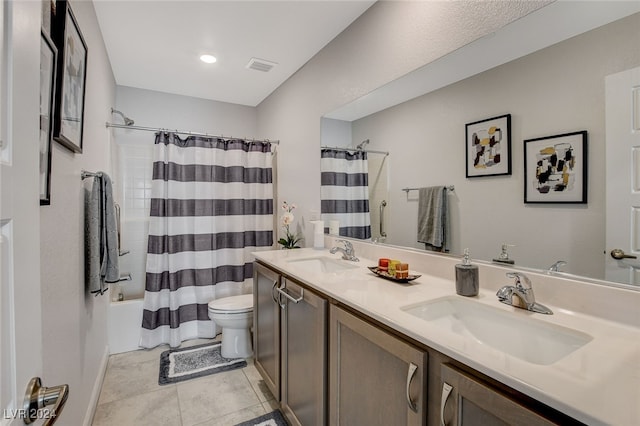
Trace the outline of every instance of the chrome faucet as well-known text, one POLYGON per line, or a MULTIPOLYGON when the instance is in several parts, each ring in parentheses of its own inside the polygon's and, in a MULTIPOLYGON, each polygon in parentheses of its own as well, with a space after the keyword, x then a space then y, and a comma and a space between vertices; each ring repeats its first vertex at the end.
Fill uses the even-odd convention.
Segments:
POLYGON ((560 267, 567 264, 567 262, 562 260, 559 260, 549 267, 547 271, 548 273, 552 273, 559 272, 559 267, 560 267))
POLYGON ((360 260, 355 256, 355 250, 350 242, 346 240, 338 239, 340 240, 336 240, 336 243, 343 243, 344 248, 337 246, 330 249, 330 253, 334 255, 337 251, 342 253, 342 259, 357 262, 360 260))
POLYGON ((536 302, 530 279, 524 274, 517 272, 508 272, 506 276, 515 280, 514 285, 508 285, 500 288, 496 294, 500 302, 516 307, 524 309, 533 312, 545 314, 553 314, 553 312, 547 307, 536 302))

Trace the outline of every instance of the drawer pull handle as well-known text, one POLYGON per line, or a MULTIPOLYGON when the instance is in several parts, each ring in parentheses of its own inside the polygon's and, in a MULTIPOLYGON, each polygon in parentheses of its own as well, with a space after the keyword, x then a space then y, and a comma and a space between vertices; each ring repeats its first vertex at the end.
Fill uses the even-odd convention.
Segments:
POLYGON ((300 297, 296 299, 291 296, 286 292, 286 288, 283 286, 277 288, 278 293, 279 293, 284 296, 291 301, 297 304, 298 303, 303 300, 304 296, 304 289, 300 288, 300 297))
POLYGON ((406 395, 407 403, 409 407, 412 411, 417 412, 418 408, 416 403, 412 401, 410 394, 410 386, 414 376, 418 368, 418 366, 410 362, 407 376, 406 387, 406 395))
POLYGON ((273 301, 277 304, 282 308, 284 308, 284 307, 280 300, 280 296, 276 296, 276 292, 277 288, 276 288, 278 284, 278 280, 274 280, 274 283, 272 289, 272 297, 273 301))
POLYGON ((441 394, 440 421, 440 425, 442 426, 446 426, 446 424, 444 418, 444 411, 446 403, 448 399, 453 388, 452 386, 445 382, 443 382, 442 395, 441 394))

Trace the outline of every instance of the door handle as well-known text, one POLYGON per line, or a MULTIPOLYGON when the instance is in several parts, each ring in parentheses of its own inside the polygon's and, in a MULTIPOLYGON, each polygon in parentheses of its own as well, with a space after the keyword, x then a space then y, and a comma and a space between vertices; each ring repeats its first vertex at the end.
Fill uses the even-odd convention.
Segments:
POLYGON ((28 385, 23 404, 25 412, 24 423, 29 424, 39 418, 46 417, 44 426, 49 426, 54 424, 63 409, 68 397, 70 387, 66 384, 48 388, 42 386, 40 377, 33 377, 28 385), (44 417, 41 411, 44 407, 53 404, 53 408, 44 417))
POLYGON ((276 292, 278 284, 279 283, 278 280, 274 280, 274 282, 271 293, 273 301, 277 304, 283 309, 284 309, 284 305, 285 304, 281 303, 280 296, 276 296, 276 292), (277 297, 278 299, 275 298, 277 297))
POLYGON ((443 387, 441 396, 440 415, 440 426, 446 426, 444 415, 445 406, 453 388, 452 386, 445 382, 443 382, 443 387))
POLYGON ((410 386, 414 376, 418 368, 418 366, 410 362, 407 376, 406 387, 406 398, 409 408, 413 411, 417 413, 418 409, 417 404, 411 399, 410 392, 410 386))
POLYGON ((296 299, 289 295, 286 291, 287 289, 283 286, 276 288, 277 292, 284 296, 291 301, 297 304, 298 303, 304 299, 304 290, 302 287, 300 290, 300 297, 296 299))
POLYGON ((627 258, 632 259, 637 259, 637 256, 633 255, 628 255, 621 249, 612 249, 610 253, 611 257, 615 259, 619 260, 627 258))

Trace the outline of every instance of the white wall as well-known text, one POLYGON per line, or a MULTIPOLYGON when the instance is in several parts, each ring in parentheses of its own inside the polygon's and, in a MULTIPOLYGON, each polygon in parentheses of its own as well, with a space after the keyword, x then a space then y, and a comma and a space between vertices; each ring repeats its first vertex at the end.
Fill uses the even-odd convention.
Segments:
POLYGON ((82 169, 93 171, 101 170, 110 172, 110 138, 104 124, 110 117, 110 110, 115 98, 115 83, 92 3, 83 1, 72 1, 71 5, 88 47, 88 63, 84 119, 83 154, 74 154, 55 142, 52 146, 51 205, 40 207, 40 257, 42 290, 43 366, 44 370, 43 383, 47 385, 66 383, 70 384, 70 395, 59 424, 78 425, 91 418, 96 389, 95 385, 100 382, 107 346, 107 315, 108 295, 96 297, 86 294, 84 274, 84 187, 89 187, 91 179, 82 182, 79 175, 82 169))
MULTIPOLYGON (((122 208, 122 249, 131 251, 120 259, 120 266, 122 273, 131 273, 133 280, 121 282, 120 286, 125 299, 142 297, 144 293, 148 228, 154 140, 155 136, 153 132, 113 128, 110 132, 117 145, 117 165, 114 169, 116 178, 117 199, 122 208)), ((173 129, 245 138, 256 138, 257 115, 256 108, 123 86, 118 86, 116 92, 116 104, 115 108, 134 120, 136 126, 173 129)), ((110 121, 122 125, 123 119, 115 114, 110 121)))
POLYGON ((563 270, 600 279, 604 277, 605 223, 605 174, 604 161, 605 145, 604 76, 640 65, 638 43, 639 13, 424 96, 353 122, 353 140, 371 139, 371 149, 390 150, 391 181, 389 211, 389 243, 420 248, 415 238, 417 218, 417 192, 406 195, 400 188, 439 185, 455 185, 455 192, 450 197, 452 212, 453 253, 460 253, 468 246, 473 256, 487 260, 497 256, 502 243, 516 244, 509 251, 518 264, 544 269, 558 260, 569 261, 563 270), (524 205, 523 140, 580 130, 588 130, 588 205, 524 205), (465 179, 465 123, 506 114, 512 114, 512 176, 465 179))
POLYGON ((353 147, 352 138, 352 122, 326 118, 322 117, 321 120, 321 146, 338 147, 353 147))
MULTIPOLYGON (((205 133, 243 138, 258 138, 262 135, 256 134, 257 126, 257 117, 255 108, 246 106, 160 92, 123 86, 118 86, 116 96, 116 104, 115 108, 134 120, 136 126, 140 126, 181 130, 205 133)), ((147 133, 135 131, 114 130, 118 143, 153 143, 154 137, 152 132, 147 133)), ((122 118, 114 114, 112 122, 123 124, 122 118)))

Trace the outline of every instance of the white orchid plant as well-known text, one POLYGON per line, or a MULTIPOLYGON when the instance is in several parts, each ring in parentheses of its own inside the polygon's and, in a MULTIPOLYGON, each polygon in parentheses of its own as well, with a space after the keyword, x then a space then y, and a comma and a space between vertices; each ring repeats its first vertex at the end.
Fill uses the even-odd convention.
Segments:
POLYGON ((288 249, 301 248, 298 244, 302 239, 302 237, 292 233, 290 230, 290 226, 293 222, 295 218, 293 211, 297 206, 294 204, 288 204, 285 200, 282 205, 283 213, 281 219, 282 225, 285 232, 285 237, 279 239, 277 243, 281 244, 284 248, 288 249))

